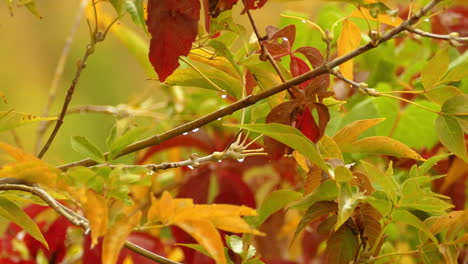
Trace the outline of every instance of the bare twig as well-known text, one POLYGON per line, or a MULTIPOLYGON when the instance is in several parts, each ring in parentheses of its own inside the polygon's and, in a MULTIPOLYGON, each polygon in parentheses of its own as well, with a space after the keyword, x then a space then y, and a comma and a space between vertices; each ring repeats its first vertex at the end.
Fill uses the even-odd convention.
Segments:
MULTIPOLYGON (((58 62, 56 67, 51 85, 49 92, 48 101, 46 106, 42 114, 44 117, 48 116, 51 107, 55 99, 59 82, 63 74, 64 70, 65 63, 69 54, 70 48, 77 30, 79 27, 84 11, 89 0, 82 0, 80 5, 76 13, 74 22, 72 26, 71 30, 66 40, 66 42, 63 48, 58 62)), ((37 131, 36 152, 38 152, 42 144, 42 139, 46 130, 48 126, 49 122, 45 121, 41 121, 39 125, 37 131)))
POLYGON ((408 31, 415 34, 425 37, 442 40, 453 41, 459 42, 460 44, 467 45, 468 43, 468 37, 460 37, 458 33, 456 32, 451 33, 446 35, 436 34, 428 32, 413 28, 408 28, 408 31))
POLYGON ((77 85, 82 72, 86 67, 86 62, 89 57, 94 53, 96 45, 104 40, 109 28, 113 25, 111 23, 104 33, 99 32, 98 28, 97 13, 95 5, 94 0, 92 0, 95 17, 95 28, 91 35, 91 42, 87 45, 86 50, 81 60, 77 64, 77 69, 75 73, 75 76, 67 92, 59 117, 53 130, 46 143, 42 148, 38 155, 38 158, 42 158, 45 154, 51 145, 63 123, 63 121, 69 105, 72 99, 76 85, 77 85))
POLYGON ((206 156, 200 157, 195 153, 192 154, 189 159, 182 161, 168 163, 156 164, 132 165, 116 165, 102 164, 92 167, 106 167, 127 169, 128 168, 145 168, 153 171, 171 169, 171 168, 188 167, 193 169, 199 167, 201 163, 208 162, 220 162, 225 159, 229 158, 241 161, 247 157, 251 156, 266 155, 263 148, 257 149, 247 149, 256 139, 248 143, 247 144, 246 140, 242 142, 235 141, 225 150, 221 152, 215 152, 211 154, 206 156))
MULTIPOLYGON (((36 184, 32 186, 19 184, 0 184, 0 191, 14 190, 27 192, 32 194, 40 198, 58 213, 66 218, 72 223, 77 226, 81 227, 85 229, 85 233, 89 233, 89 223, 87 219, 65 206, 58 202, 44 190, 36 184)), ((135 244, 129 241, 125 241, 124 246, 138 254, 156 262, 162 264, 181 264, 181 263, 173 261, 142 248, 135 244)))
MULTIPOLYGON (((137 142, 130 145, 121 152, 118 157, 123 156, 148 147, 159 144, 166 140, 168 140, 184 133, 200 127, 212 122, 218 119, 231 114, 238 110, 245 108, 273 95, 313 78, 322 74, 329 73, 331 69, 363 53, 376 47, 382 43, 391 39, 400 33, 406 30, 420 19, 436 5, 443 0, 433 0, 407 20, 382 36, 379 40, 374 43, 368 43, 358 48, 343 56, 336 58, 313 70, 296 77, 286 82, 254 95, 249 96, 225 107, 219 110, 174 128, 165 132, 137 142)), ((76 166, 91 166, 97 164, 89 158, 57 167, 63 170, 76 166)))

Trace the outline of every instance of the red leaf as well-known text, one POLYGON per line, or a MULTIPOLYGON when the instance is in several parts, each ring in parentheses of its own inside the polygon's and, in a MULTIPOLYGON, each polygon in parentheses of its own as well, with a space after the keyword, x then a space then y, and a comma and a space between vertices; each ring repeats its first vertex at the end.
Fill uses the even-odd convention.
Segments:
POLYGON ((308 107, 306 107, 303 112, 298 118, 296 125, 296 129, 297 128, 307 137, 312 141, 315 143, 318 141, 320 134, 319 128, 316 123, 308 107))
POLYGON ((257 85, 257 83, 253 75, 250 71, 246 70, 245 77, 245 87, 247 95, 251 95, 255 86, 257 85))
POLYGON ((198 24, 200 9, 200 4, 199 0, 149 0, 147 9, 148 15, 147 23, 148 29, 151 35, 149 58, 161 81, 162 82, 178 68, 179 64, 178 60, 180 56, 186 56, 191 49, 192 43, 195 39, 198 31, 198 24))
MULTIPOLYGON (((290 70, 293 77, 296 77, 310 71, 310 69, 306 62, 305 62, 300 58, 297 57, 292 54, 291 55, 290 70)), ((299 85, 301 89, 305 89, 311 82, 313 80, 309 80, 299 84, 299 85)))

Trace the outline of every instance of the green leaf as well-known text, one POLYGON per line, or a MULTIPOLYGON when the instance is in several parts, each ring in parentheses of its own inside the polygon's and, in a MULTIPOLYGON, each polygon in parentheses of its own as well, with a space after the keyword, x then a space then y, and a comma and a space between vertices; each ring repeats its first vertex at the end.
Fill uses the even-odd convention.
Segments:
POLYGON ((423 223, 419 218, 409 212, 405 210, 400 209, 396 209, 393 213, 392 216, 392 220, 398 222, 404 223, 414 227, 421 231, 429 237, 434 243, 438 245, 438 241, 436 238, 430 231, 423 223))
POLYGON ((11 111, 1 111, 0 114, 0 132, 4 131, 27 124, 40 121, 56 120, 58 118, 54 117, 42 117, 31 115, 26 113, 11 111))
POLYGON ((74 150, 79 153, 85 156, 90 158, 95 161, 99 163, 105 163, 106 161, 103 154, 98 148, 98 147, 91 142, 86 138, 81 136, 73 136, 71 141, 71 145, 74 150))
POLYGON ((336 203, 335 202, 327 201, 322 201, 315 203, 307 209, 307 210, 304 215, 301 219, 297 227, 293 238, 290 244, 292 244, 297 237, 300 233, 309 223, 322 216, 330 213, 338 211, 338 208, 336 203))
POLYGON ((378 190, 377 190, 372 193, 372 195, 367 197, 366 201, 379 211, 382 215, 387 216, 390 212, 393 206, 391 201, 389 199, 385 192, 378 190))
POLYGON ((179 68, 165 80, 171 86, 185 86, 198 87, 218 91, 218 90, 213 84, 213 83, 229 94, 237 98, 239 97, 243 88, 239 79, 217 68, 204 64, 193 61, 191 62, 196 69, 192 68, 179 68))
POLYGON ((423 85, 426 90, 433 88, 447 71, 450 62, 449 60, 448 51, 447 47, 438 51, 430 61, 425 66, 421 73, 421 81, 423 85))
POLYGON ((49 248, 47 242, 35 222, 24 212, 14 203, 4 197, 0 196, 0 217, 6 218, 22 228, 29 234, 37 240, 42 244, 48 249, 49 248))
POLYGON ((349 182, 353 177, 353 175, 351 171, 347 168, 343 166, 339 166, 335 168, 334 172, 335 180, 339 182, 349 182))
POLYGON ((447 72, 447 74, 442 78, 441 82, 450 82, 457 81, 468 78, 468 62, 464 62, 466 63, 461 63, 456 66, 447 72))
POLYGON ((146 26, 145 22, 144 11, 143 0, 125 0, 125 8, 126 10, 130 15, 134 23, 136 24, 146 31, 146 26))
POLYGON ((292 208, 305 209, 309 207, 315 203, 319 201, 328 201, 335 200, 338 196, 338 188, 336 184, 333 180, 328 180, 323 182, 320 186, 299 201, 295 202, 288 207, 292 208))
POLYGON ((338 212, 338 216, 337 221, 334 228, 336 230, 342 226, 349 218, 353 214, 354 210, 361 200, 365 199, 366 196, 359 192, 353 190, 350 184, 346 182, 341 182, 339 184, 338 207, 339 205, 338 212))
MULTIPOLYGON (((425 148, 428 149, 432 148, 438 141, 437 133, 434 129, 433 124, 437 118, 437 114, 430 112, 415 105, 411 104, 406 107, 400 114, 398 123, 396 125, 392 138, 401 142, 409 147, 419 149, 425 148)), ((415 102, 428 108, 438 111, 439 106, 426 100, 416 100, 415 102)))
POLYGON ((445 115, 441 115, 436 119, 435 126, 436 130, 439 136, 441 143, 456 155, 463 159, 466 162, 468 162, 468 158, 464 138, 464 133, 462 128, 456 118, 452 116, 445 115))
POLYGON ((17 4, 19 6, 24 6, 34 15, 39 18, 42 18, 38 11, 36 7, 35 0, 19 0, 17 4))
POLYGON ((249 260, 243 263, 244 264, 264 264, 264 262, 257 258, 252 258, 254 259, 249 259, 249 260))
POLYGON ((326 256, 328 261, 325 263, 342 264, 347 264, 351 263, 355 256, 359 248, 359 242, 356 234, 347 226, 343 225, 335 232, 331 235, 327 242, 326 256))
POLYGON ((258 216, 245 217, 246 221, 254 227, 258 227, 270 216, 274 213, 283 208, 290 203, 296 201, 302 197, 301 193, 288 190, 278 190, 280 191, 275 191, 271 193, 267 196, 258 210, 258 216))
POLYGON ((452 208, 454 206, 436 197, 434 193, 429 189, 431 187, 423 188, 424 183, 427 185, 436 178, 425 176, 421 176, 407 179, 402 185, 401 198, 399 202, 399 208, 407 208, 415 210, 419 210, 431 213, 437 215, 441 215, 445 214, 448 209, 452 208))
POLYGON ((261 124, 241 125, 227 124, 226 126, 234 127, 238 127, 242 128, 246 130, 264 134, 296 150, 308 158, 311 162, 315 164, 324 170, 328 171, 328 167, 322 159, 319 154, 317 148, 312 141, 311 141, 306 137, 297 129, 286 125, 274 123, 267 124, 261 124))
MULTIPOLYGON (((370 178, 373 183, 377 183, 387 196, 395 203, 397 199, 397 195, 399 194, 399 187, 392 174, 388 173, 384 173, 374 166, 374 165, 363 160, 361 160, 361 164, 363 165, 367 172, 368 177, 370 178)), ((392 165, 390 163, 389 167, 390 169, 392 165)))
POLYGON ((148 131, 148 127, 137 127, 132 129, 131 129, 125 133, 125 134, 118 138, 113 141, 110 145, 110 151, 108 159, 111 160, 115 158, 122 150, 132 143, 138 140, 144 133, 148 131))
POLYGON ((437 162, 447 158, 451 154, 440 154, 442 155, 434 156, 432 157, 419 166, 418 171, 421 176, 425 175, 437 162))
POLYGON ((448 99, 454 96, 461 95, 464 93, 458 88, 453 86, 442 86, 444 87, 439 87, 432 89, 431 89, 425 93, 424 94, 428 99, 438 104, 442 104, 448 99))

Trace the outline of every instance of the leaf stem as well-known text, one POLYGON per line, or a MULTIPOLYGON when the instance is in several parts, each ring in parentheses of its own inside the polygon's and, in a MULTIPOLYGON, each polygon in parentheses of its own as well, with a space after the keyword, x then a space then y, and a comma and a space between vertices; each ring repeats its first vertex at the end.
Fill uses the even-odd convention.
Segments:
POLYGON ((427 111, 437 114, 441 114, 441 112, 435 111, 431 109, 417 103, 413 101, 403 98, 389 94, 382 93, 378 92, 378 96, 381 96, 396 99, 407 103, 412 104, 427 111))
POLYGON ((418 250, 415 250, 411 251, 396 252, 380 255, 376 257, 375 257, 371 260, 375 261, 379 259, 381 259, 394 256, 402 255, 406 255, 419 254, 419 252, 418 250))

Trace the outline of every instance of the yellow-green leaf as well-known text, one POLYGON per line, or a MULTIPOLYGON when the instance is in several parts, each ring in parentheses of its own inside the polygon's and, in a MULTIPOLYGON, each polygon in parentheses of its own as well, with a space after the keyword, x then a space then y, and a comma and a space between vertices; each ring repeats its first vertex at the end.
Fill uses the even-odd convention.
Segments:
MULTIPOLYGON (((359 47, 361 39, 361 33, 359 28, 349 19, 344 19, 342 30, 337 42, 337 48, 338 56, 340 57, 346 54, 359 47)), ((344 77, 349 78, 347 79, 354 80, 353 71, 353 60, 350 60, 340 65, 340 70, 344 77)))
POLYGON ((466 162, 468 162, 468 159, 466 147, 464 139, 464 133, 462 128, 456 118, 452 116, 444 115, 440 115, 436 120, 435 127, 441 142, 449 150, 461 158, 466 162))
POLYGON ((348 148, 342 151, 347 152, 353 152, 371 154, 389 155, 390 156, 401 157, 424 161, 425 159, 423 158, 416 152, 401 142, 388 137, 380 136, 375 136, 373 137, 368 137, 360 140, 354 143, 348 148))
POLYGON ((367 171, 367 176, 375 183, 379 185, 380 187, 390 199, 394 202, 396 202, 399 191, 399 187, 397 183, 393 177, 392 173, 390 173, 392 170, 392 165, 389 166, 388 173, 384 173, 372 164, 361 159, 361 163, 367 171))
POLYGON ((450 61, 449 62, 448 49, 446 48, 439 50, 434 56, 426 65, 421 72, 421 81, 423 85, 426 90, 433 88, 447 71, 450 61))
POLYGON ((102 151, 100 151, 98 147, 86 138, 81 136, 74 136, 71 141, 71 145, 74 150, 79 153, 84 155, 84 156, 88 157, 97 162, 101 163, 105 163, 106 161, 102 151))
POLYGON ((54 120, 58 118, 54 117, 40 117, 25 113, 12 111, 3 111, 1 112, 0 113, 0 132, 8 130, 17 127, 27 124, 40 121, 54 120))
POLYGON ((47 242, 35 222, 24 212, 14 203, 4 197, 0 196, 0 217, 6 218, 22 228, 29 234, 37 240, 47 248, 48 248, 47 242))
POLYGON ((336 142, 334 138, 331 138, 326 135, 323 135, 322 137, 317 144, 317 145, 320 150, 320 151, 322 158, 327 159, 333 158, 337 159, 344 160, 343 157, 341 150, 336 142))

